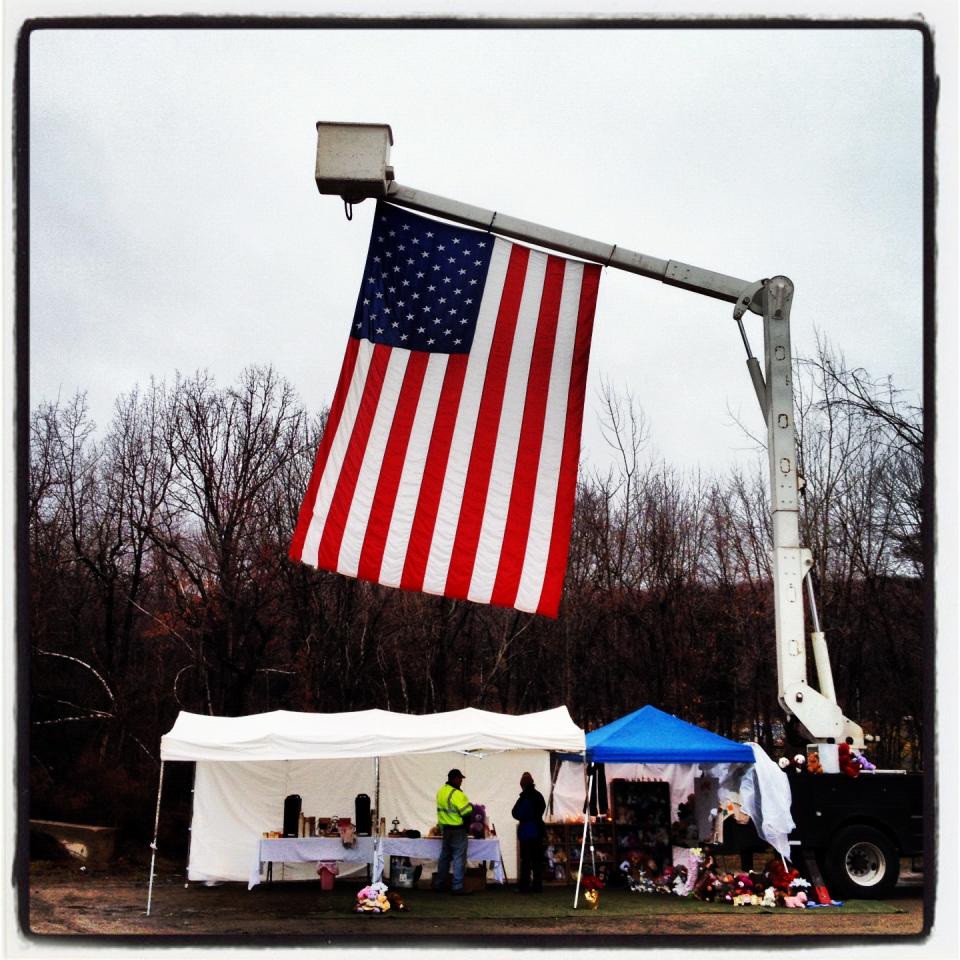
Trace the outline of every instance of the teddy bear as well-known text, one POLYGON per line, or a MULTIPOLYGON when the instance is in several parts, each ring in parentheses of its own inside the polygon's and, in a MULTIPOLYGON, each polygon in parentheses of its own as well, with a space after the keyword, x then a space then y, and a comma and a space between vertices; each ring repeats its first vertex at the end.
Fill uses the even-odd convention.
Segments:
POLYGON ((788 908, 805 908, 807 904, 807 895, 803 890, 799 890, 796 894, 784 896, 783 905, 788 908))
POLYGON ((357 827, 351 822, 349 818, 339 818, 337 828, 343 847, 354 847, 356 843, 356 839, 357 827))
POLYGON ((820 760, 818 751, 812 751, 807 755, 806 762, 806 769, 808 773, 815 774, 820 774, 824 773, 820 760))
POLYGON ((639 850, 630 850, 625 859, 626 866, 626 871, 631 877, 635 878, 643 871, 643 857, 639 850))
POLYGON ((774 889, 785 894, 789 892, 791 883, 799 876, 799 872, 794 868, 787 869, 779 859, 774 858, 769 861, 765 870, 765 874, 768 882, 774 889))
POLYGON ((861 768, 859 763, 856 757, 851 750, 850 745, 845 742, 838 744, 838 760, 840 772, 852 778, 859 776, 861 768))
POLYGON ((877 770, 876 765, 867 758, 864 753, 857 751, 852 751, 861 769, 861 770, 872 771, 877 770))
POLYGON ((693 892, 694 896, 706 902, 714 902, 717 897, 717 885, 718 881, 716 876, 712 871, 700 872, 698 880, 693 892))
POLYGON ((766 908, 774 908, 777 906, 776 897, 776 892, 774 886, 768 886, 764 890, 760 905, 766 908))
POLYGON ((676 871, 672 865, 667 864, 663 868, 659 876, 655 878, 656 892, 662 894, 668 894, 672 892, 676 876, 676 871))
POLYGON ((467 830, 469 838, 482 839, 485 837, 486 827, 486 816, 485 805, 479 804, 473 804, 472 812, 469 816, 469 820, 467 824, 467 830))
POLYGON ((748 900, 754 894, 754 886, 751 877, 746 873, 739 873, 734 876, 733 888, 735 896, 741 898, 746 897, 748 900))

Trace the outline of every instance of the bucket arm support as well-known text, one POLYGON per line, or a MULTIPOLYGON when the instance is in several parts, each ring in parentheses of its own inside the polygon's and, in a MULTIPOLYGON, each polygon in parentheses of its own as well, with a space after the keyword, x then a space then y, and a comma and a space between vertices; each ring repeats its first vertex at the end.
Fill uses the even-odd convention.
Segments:
POLYGON ((387 166, 389 127, 381 127, 381 161, 364 180, 351 179, 349 195, 344 193, 342 175, 352 172, 352 158, 333 175, 324 141, 327 137, 332 145, 344 127, 320 123, 316 182, 321 193, 341 194, 348 204, 372 197, 576 257, 657 280, 699 294, 735 304, 734 316, 743 332, 742 317, 747 310, 763 317, 765 370, 748 350, 748 368, 767 426, 772 526, 778 698, 788 716, 796 719, 813 741, 863 743, 862 728, 845 717, 835 700, 825 641, 816 624, 813 637, 821 688, 820 692, 807 683, 803 580, 812 565, 811 551, 800 547, 798 489, 789 318, 794 286, 787 277, 751 282, 677 261, 660 259, 419 190, 396 182, 392 167, 387 166))
MULTIPOLYGON (((864 743, 861 728, 844 716, 832 695, 832 681, 820 683, 827 696, 807 683, 803 581, 812 563, 810 551, 800 546, 797 467, 789 320, 794 284, 782 276, 754 283, 674 260, 664 260, 593 240, 390 182, 384 199, 392 203, 640 275, 699 294, 736 304, 735 313, 738 322, 747 310, 763 316, 765 367, 762 375, 756 358, 748 357, 748 368, 767 424, 773 547, 773 573, 776 627, 778 699, 786 714, 798 721, 812 741, 864 743)), ((826 657, 825 642, 817 629, 822 655, 826 657)))

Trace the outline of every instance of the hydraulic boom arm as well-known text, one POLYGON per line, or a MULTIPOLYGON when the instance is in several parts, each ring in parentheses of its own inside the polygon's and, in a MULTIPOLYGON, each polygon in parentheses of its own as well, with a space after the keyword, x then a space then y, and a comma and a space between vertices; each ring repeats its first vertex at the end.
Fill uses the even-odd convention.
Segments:
POLYGON ((321 193, 341 195, 347 204, 373 197, 564 253, 644 276, 700 294, 736 304, 734 312, 748 353, 748 368, 767 426, 773 544, 773 570, 779 702, 789 717, 796 718, 813 741, 863 743, 862 728, 844 716, 835 699, 826 644, 817 620, 809 578, 810 611, 814 626, 812 641, 820 690, 807 683, 804 600, 804 580, 813 564, 810 551, 800 546, 798 488, 789 320, 794 284, 783 275, 753 283, 676 261, 663 260, 407 187, 393 181, 393 170, 387 164, 392 135, 387 125, 318 123, 317 184, 321 193), (747 309, 763 317, 765 370, 752 355, 741 322, 747 309))

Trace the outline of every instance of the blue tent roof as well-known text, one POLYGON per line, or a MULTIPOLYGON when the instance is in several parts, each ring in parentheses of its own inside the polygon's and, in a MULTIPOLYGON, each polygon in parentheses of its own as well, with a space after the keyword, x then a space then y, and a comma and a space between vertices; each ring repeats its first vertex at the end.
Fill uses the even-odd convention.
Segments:
POLYGON ((586 746, 588 759, 597 762, 675 763, 706 762, 754 762, 753 752, 748 745, 735 742, 666 713, 652 706, 648 705, 603 727, 587 733, 586 746))

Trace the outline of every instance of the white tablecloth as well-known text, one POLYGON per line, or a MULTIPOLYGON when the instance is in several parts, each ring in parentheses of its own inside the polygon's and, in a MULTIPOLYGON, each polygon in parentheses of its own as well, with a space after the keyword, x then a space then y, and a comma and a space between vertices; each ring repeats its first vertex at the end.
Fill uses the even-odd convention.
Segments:
POLYGON ((260 883, 261 867, 263 863, 274 862, 310 862, 331 861, 374 864, 376 859, 375 848, 375 837, 357 837, 355 847, 345 847, 339 837, 292 837, 275 839, 260 839, 257 846, 256 858, 251 867, 248 884, 248 890, 260 883))
MULTIPOLYGON (((438 838, 398 838, 384 837, 379 840, 375 854, 373 877, 374 883, 381 879, 384 867, 384 858, 388 856, 399 856, 425 860, 437 860, 440 856, 442 840, 438 838)), ((471 862, 486 861, 492 862, 495 882, 504 884, 505 880, 501 849, 498 837, 483 839, 470 839, 468 843, 467 860, 471 862)))

